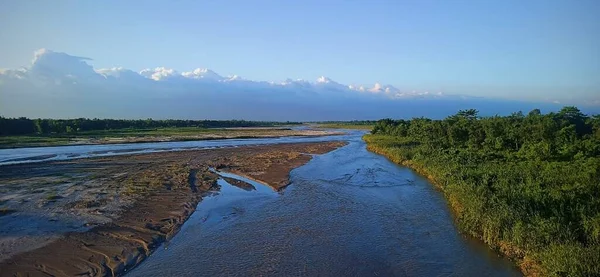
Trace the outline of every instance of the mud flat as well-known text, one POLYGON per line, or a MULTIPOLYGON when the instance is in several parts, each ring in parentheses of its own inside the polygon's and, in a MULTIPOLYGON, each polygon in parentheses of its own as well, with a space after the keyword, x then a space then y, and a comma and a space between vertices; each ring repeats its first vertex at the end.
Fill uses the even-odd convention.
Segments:
MULTIPOLYGON (((346 142, 319 142, 255 146, 173 152, 168 152, 30 164, 0 166, 0 216, 0 276, 13 276, 18 274, 26 276, 69 276, 78 275, 89 276, 122 275, 138 264, 163 242, 170 239, 191 214, 202 197, 219 190, 217 183, 218 175, 212 172, 211 168, 232 172, 271 186, 276 191, 288 185, 289 171, 310 161, 312 154, 322 154, 343 146, 346 142)), ((240 181, 238 185, 253 189, 240 181)))
POLYGON ((344 134, 343 132, 328 130, 298 129, 266 127, 260 128, 240 128, 206 129, 177 128, 150 130, 137 130, 127 131, 113 130, 72 134, 37 135, 25 136, 0 136, 0 149, 14 148, 33 147, 75 145, 91 145, 158 142, 185 141, 228 139, 267 138, 292 137, 315 137, 335 135, 340 135, 344 134))
POLYGON ((298 130, 271 128, 233 128, 218 130, 210 130, 203 133, 195 134, 152 135, 140 136, 124 136, 85 138, 75 138, 67 144, 109 144, 132 143, 160 142, 169 141, 211 140, 222 139, 236 139, 259 138, 268 138, 291 137, 295 136, 304 137, 312 137, 336 135, 340 135, 344 132, 339 132, 327 130, 298 130))

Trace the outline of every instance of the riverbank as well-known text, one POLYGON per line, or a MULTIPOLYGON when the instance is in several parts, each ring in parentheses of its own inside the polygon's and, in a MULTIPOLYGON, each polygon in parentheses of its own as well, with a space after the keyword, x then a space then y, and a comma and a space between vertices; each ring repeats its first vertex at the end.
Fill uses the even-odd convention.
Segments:
POLYGON ((486 240, 483 234, 467 231, 462 224, 461 219, 464 207, 459 199, 459 196, 454 193, 450 192, 446 189, 449 181, 441 176, 435 174, 424 164, 409 158, 413 155, 412 150, 412 146, 408 145, 403 149, 402 144, 391 144, 386 139, 381 136, 365 135, 363 138, 367 145, 367 150, 380 155, 384 156, 393 162, 411 169, 425 177, 440 190, 442 191, 448 202, 450 207, 455 215, 459 227, 470 235, 486 243, 494 250, 514 260, 521 271, 526 276, 544 276, 543 271, 538 261, 529 255, 522 249, 505 241, 494 241, 486 240))
POLYGON ((315 130, 307 129, 295 130, 290 128, 276 127, 256 127, 222 128, 218 129, 208 128, 183 127, 177 128, 137 129, 125 129, 93 131, 65 134, 38 135, 20 136, 0 136, 0 149, 13 148, 78 145, 116 144, 125 143, 137 143, 179 141, 209 140, 224 139, 270 138, 297 136, 313 137, 344 134, 342 132, 338 132, 326 130, 315 130))
POLYGON ((127 275, 132 277, 145 276, 294 276, 494 276, 503 277, 522 276, 509 260, 499 257, 483 244, 466 238, 458 233, 444 198, 429 182, 409 169, 397 166, 384 157, 367 151, 361 137, 364 132, 355 132, 347 138, 349 144, 327 154, 315 156, 311 161, 289 173, 291 185, 282 193, 264 192, 265 187, 245 178, 241 178, 256 187, 258 191, 243 191, 220 180, 222 195, 204 199, 166 248, 160 247, 145 261, 127 275))
POLYGON ((169 240, 192 213, 203 196, 218 192, 217 177, 209 168, 238 173, 267 184, 277 191, 287 184, 289 171, 308 162, 313 154, 322 154, 342 146, 346 142, 323 142, 319 143, 302 143, 184 151, 84 159, 68 161, 4 166, 0 167, 1 197, 2 210, 11 211, 0 215, 0 260, 1 276, 11 276, 15 273, 38 275, 50 274, 57 275, 120 275, 138 264, 163 242, 169 240))
POLYGON ((320 129, 343 129, 358 130, 362 130, 369 131, 373 129, 374 125, 375 124, 362 124, 342 123, 323 123, 315 125, 315 128, 320 129))

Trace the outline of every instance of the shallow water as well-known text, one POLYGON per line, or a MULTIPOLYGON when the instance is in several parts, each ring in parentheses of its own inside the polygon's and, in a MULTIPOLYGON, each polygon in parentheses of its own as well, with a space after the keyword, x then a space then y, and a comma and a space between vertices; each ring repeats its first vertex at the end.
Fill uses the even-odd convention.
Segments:
POLYGON ((281 193, 277 193, 256 182, 246 180, 261 190, 247 191, 229 185, 221 179, 222 191, 217 195, 206 198, 198 204, 197 210, 183 226, 179 233, 128 275, 135 276, 237 276, 259 275, 280 276, 314 275, 327 276, 520 276, 509 260, 500 258, 480 243, 464 237, 458 233, 442 194, 423 178, 406 168, 400 167, 380 156, 367 152, 358 131, 348 138, 351 144, 327 154, 315 156, 308 164, 292 171, 291 176, 292 184, 281 193))
POLYGON ((292 137, 270 138, 246 139, 225 139, 211 140, 189 141, 175 141, 163 142, 141 143, 107 144, 101 145, 75 145, 65 146, 0 149, 0 166, 2 165, 72 159, 94 157, 110 156, 132 154, 171 151, 177 151, 241 146, 273 144, 305 142, 316 142, 338 140, 345 140, 357 133, 352 131, 352 134, 335 136, 307 137, 292 137))

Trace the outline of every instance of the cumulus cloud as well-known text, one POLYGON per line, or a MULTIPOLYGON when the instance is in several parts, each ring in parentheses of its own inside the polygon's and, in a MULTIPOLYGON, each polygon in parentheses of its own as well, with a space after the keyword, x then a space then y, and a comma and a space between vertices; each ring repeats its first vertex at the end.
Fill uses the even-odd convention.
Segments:
MULTIPOLYGON (((443 116, 453 113, 462 108, 477 108, 488 107, 491 113, 500 113, 498 102, 471 98, 457 97, 438 93, 403 91, 393 86, 377 83, 371 86, 355 85, 344 85, 324 76, 318 77, 314 82, 291 78, 280 82, 255 81, 244 79, 236 75, 224 77, 207 68, 198 68, 191 71, 180 72, 171 68, 159 67, 137 71, 119 67, 95 69, 87 62, 92 59, 44 49, 35 52, 31 64, 21 69, 0 70, 0 116, 55 117, 195 118, 277 120, 328 120, 373 119, 384 117, 443 116)), ((506 109, 511 112, 516 109, 514 105, 506 109)))
POLYGON ((67 80, 81 84, 96 83, 103 80, 116 81, 121 83, 138 84, 145 82, 149 85, 154 85, 159 87, 178 86, 184 85, 190 87, 197 86, 206 90, 206 83, 213 83, 214 89, 221 90, 231 88, 240 89, 240 83, 247 89, 259 89, 278 90, 282 92, 293 90, 303 90, 318 94, 337 93, 341 92, 350 97, 355 96, 360 92, 368 91, 374 93, 381 93, 391 99, 400 91, 392 86, 381 86, 378 82, 371 88, 366 90, 363 86, 357 87, 341 84, 325 76, 320 76, 313 82, 300 79, 287 79, 282 82, 270 82, 246 80, 236 75, 224 77, 207 68, 197 68, 191 71, 180 72, 172 68, 160 67, 144 69, 138 72, 121 67, 95 69, 87 63, 91 58, 74 56, 64 53, 43 49, 34 52, 34 58, 30 66, 19 70, 5 70, 0 73, 4 78, 13 79, 27 79, 26 81, 41 79, 57 84, 65 84, 61 81, 67 80))
POLYGON ((327 77, 323 76, 322 76, 318 78, 314 84, 315 88, 318 89, 322 90, 339 91, 352 91, 349 86, 338 83, 327 77))
MULTIPOLYGON (((181 75, 187 78, 198 79, 210 81, 222 81, 226 79, 223 77, 211 70, 206 68, 198 68, 190 72, 185 72, 181 75)), ((231 78, 228 79, 231 80, 231 78)))
POLYGON ((51 51, 46 49, 42 49, 35 51, 31 66, 27 70, 31 77, 46 78, 56 80, 61 80, 66 78, 84 80, 96 79, 100 77, 94 70, 92 66, 85 62, 90 60, 90 58, 73 56, 64 53, 51 51))
MULTIPOLYGON (((370 92, 375 93, 379 93, 384 92, 387 90, 379 83, 375 83, 374 87, 367 90, 370 92)), ((386 89, 389 90, 389 88, 386 89)))
POLYGON ((181 76, 176 70, 163 67, 158 67, 154 69, 145 69, 141 71, 140 70, 140 75, 151 79, 157 81, 164 80, 170 78, 177 77, 181 76))

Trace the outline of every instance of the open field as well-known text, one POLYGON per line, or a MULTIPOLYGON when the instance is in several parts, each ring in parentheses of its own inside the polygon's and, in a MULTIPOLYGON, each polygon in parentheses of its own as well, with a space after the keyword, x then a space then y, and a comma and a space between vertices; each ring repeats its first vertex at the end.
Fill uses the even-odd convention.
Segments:
POLYGON ((141 142, 178 141, 241 138, 259 138, 293 136, 319 136, 340 134, 335 132, 320 130, 293 130, 289 128, 273 127, 223 128, 216 129, 212 128, 182 127, 175 128, 135 129, 101 130, 80 132, 68 134, 27 135, 19 136, 0 136, 0 149, 5 148, 11 148, 84 144, 134 143, 141 142))
MULTIPOLYGON (((148 154, 74 160, 70 161, 4 166, 0 167, 0 208, 3 212, 0 216, 0 276, 11 276, 16 272, 35 275, 119 275, 138 264, 162 242, 172 237, 195 209, 196 204, 206 195, 219 190, 216 180, 218 176, 211 172, 210 168, 237 173, 270 186, 275 190, 280 190, 288 184, 289 171, 309 161, 312 154, 323 154, 341 146, 346 142, 323 142, 273 145, 148 154)), ((234 185, 251 190, 248 183, 231 181, 234 185)))

